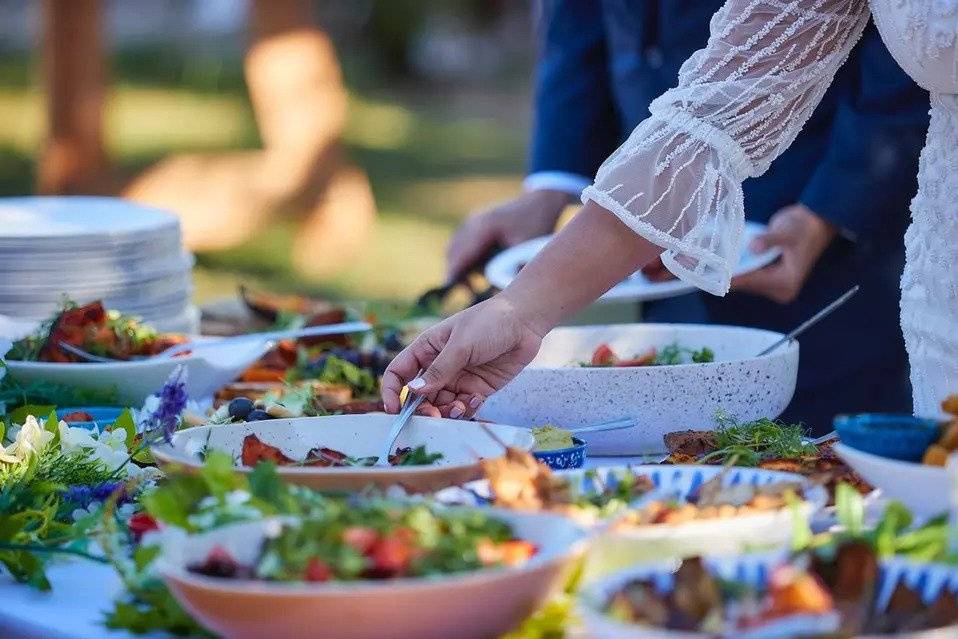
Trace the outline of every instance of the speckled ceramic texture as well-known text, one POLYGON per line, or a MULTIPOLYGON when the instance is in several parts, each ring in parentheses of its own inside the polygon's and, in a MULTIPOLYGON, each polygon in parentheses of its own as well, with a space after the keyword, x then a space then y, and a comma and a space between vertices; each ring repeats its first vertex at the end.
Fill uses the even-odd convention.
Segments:
MULTIPOLYGON (((710 634, 638 626, 618 621, 603 613, 602 608, 612 595, 634 579, 652 580, 661 591, 668 592, 673 588, 673 572, 678 566, 678 562, 654 562, 631 566, 590 585, 579 593, 577 607, 588 630, 588 636, 598 639, 632 639, 639 637, 650 639, 706 639, 714 636, 710 634)), ((876 605, 880 610, 887 606, 895 588, 900 582, 917 589, 926 604, 932 602, 943 590, 958 598, 958 568, 950 565, 916 562, 901 558, 890 558, 881 561, 876 605)), ((703 560, 710 572, 726 580, 743 582, 753 587, 762 587, 775 567, 787 561, 787 551, 760 554, 720 557, 707 557, 703 560)), ((914 639, 941 639, 958 636, 958 625, 940 629, 895 635, 914 639)), ((809 630, 809 624, 798 623, 796 633, 809 630)))
POLYGON ((514 628, 560 588, 587 548, 583 530, 567 519, 552 514, 493 511, 492 515, 510 524, 516 537, 529 540, 538 546, 538 553, 521 567, 488 569, 453 575, 373 581, 333 582, 315 584, 216 579, 188 572, 184 567, 202 558, 216 545, 224 547, 240 562, 252 562, 259 549, 267 522, 236 524, 191 537, 165 539, 157 568, 176 599, 200 624, 227 639, 256 639, 267 637, 290 639, 324 637, 343 639, 444 639, 449 637, 476 639, 499 636, 514 628))
POLYGON ((551 469, 556 470, 577 469, 583 467, 585 462, 587 446, 580 438, 574 437, 573 439, 574 445, 570 447, 561 449, 546 451, 534 451, 533 454, 537 459, 548 465, 551 469))
MULTIPOLYGON (((444 458, 429 466, 370 467, 329 468, 280 466, 277 470, 282 480, 321 490, 356 491, 372 485, 385 488, 396 484, 412 492, 430 491, 476 479, 481 475, 478 459, 502 456, 504 450, 479 424, 466 421, 415 416, 407 423, 396 442, 396 447, 425 445, 428 451, 442 453, 444 458)), ((195 453, 208 443, 210 449, 223 450, 238 460, 241 454, 243 438, 253 433, 265 443, 279 447, 287 456, 295 460, 304 459, 309 450, 316 447, 329 447, 355 457, 378 456, 395 417, 381 413, 283 419, 212 426, 202 426, 181 430, 174 437, 172 446, 162 445, 151 449, 160 464, 176 463, 194 471, 203 465, 195 453)), ((524 450, 532 450, 534 440, 530 430, 495 424, 486 424, 501 441, 524 450)), ((247 473, 253 469, 239 466, 237 471, 247 473)))
POLYGON ((751 328, 697 325, 627 324, 619 325, 557 328, 547 335, 534 362, 484 404, 479 416, 493 421, 531 427, 549 423, 572 429, 612 419, 631 417, 638 421, 634 428, 582 435, 592 455, 636 455, 664 451, 663 434, 678 430, 714 428, 716 411, 722 410, 733 417, 744 420, 778 416, 786 408, 794 393, 799 359, 798 342, 783 345, 765 357, 754 356, 782 337, 778 333, 751 328), (605 342, 623 357, 675 343, 690 348, 710 347, 717 357, 714 363, 628 368, 586 368, 576 363, 590 360, 594 348, 605 342))

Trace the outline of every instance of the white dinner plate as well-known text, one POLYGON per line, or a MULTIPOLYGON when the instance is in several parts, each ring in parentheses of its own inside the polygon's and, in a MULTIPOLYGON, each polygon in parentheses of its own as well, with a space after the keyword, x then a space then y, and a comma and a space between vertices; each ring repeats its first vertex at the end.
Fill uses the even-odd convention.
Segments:
POLYGON ((168 212, 116 198, 80 196, 32 197, 0 198, 0 246, 11 248, 24 246, 38 248, 48 245, 60 246, 67 240, 85 247, 92 245, 103 248, 115 244, 148 242, 151 238, 179 234, 178 219, 168 212))
MULTIPOLYGON (((646 301, 674 297, 694 292, 696 287, 680 280, 674 279, 664 282, 651 282, 639 271, 608 291, 599 301, 604 302, 629 300, 636 301, 646 301)), ((532 260, 539 251, 550 241, 552 236, 543 236, 520 244, 505 250, 494 257, 486 266, 485 275, 491 285, 501 289, 507 287, 522 266, 532 260)), ((765 232, 766 226, 746 221, 743 234, 743 251, 739 264, 733 272, 733 277, 760 269, 777 259, 781 250, 773 249, 757 254, 750 251, 748 246, 752 239, 765 232)))

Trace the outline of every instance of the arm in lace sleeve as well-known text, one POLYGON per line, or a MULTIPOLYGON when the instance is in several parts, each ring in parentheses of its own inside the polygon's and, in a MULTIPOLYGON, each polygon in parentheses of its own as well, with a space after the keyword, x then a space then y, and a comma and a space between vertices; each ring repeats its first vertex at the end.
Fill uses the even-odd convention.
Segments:
POLYGON ((650 107, 651 117, 643 121, 599 169, 594 184, 586 189, 582 196, 609 210, 636 233, 665 249, 662 262, 678 277, 718 296, 729 290, 731 270, 738 260, 744 217, 741 184, 745 178, 761 175, 775 158, 790 145, 814 109, 868 22, 867 0, 730 0, 712 19, 709 43, 682 66, 677 87, 657 98, 650 107))

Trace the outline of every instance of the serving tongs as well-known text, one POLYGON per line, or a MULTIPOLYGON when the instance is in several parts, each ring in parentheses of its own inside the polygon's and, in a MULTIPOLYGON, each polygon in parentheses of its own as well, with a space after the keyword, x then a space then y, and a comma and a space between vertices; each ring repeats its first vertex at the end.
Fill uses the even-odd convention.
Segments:
POLYGON ((488 250, 477 262, 475 266, 456 280, 450 281, 441 286, 429 289, 419 297, 415 303, 415 307, 421 311, 429 311, 443 304, 457 287, 463 286, 468 289, 471 296, 468 306, 473 306, 493 296, 497 291, 496 287, 488 286, 484 287, 475 285, 474 279, 480 277, 485 266, 503 247, 496 245, 488 250))

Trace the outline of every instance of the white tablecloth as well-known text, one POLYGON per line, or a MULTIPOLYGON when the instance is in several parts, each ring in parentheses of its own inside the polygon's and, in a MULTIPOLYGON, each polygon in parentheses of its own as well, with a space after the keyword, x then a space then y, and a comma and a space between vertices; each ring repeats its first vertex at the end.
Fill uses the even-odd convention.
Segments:
MULTIPOLYGON (((32 639, 131 639, 137 635, 109 630, 103 626, 105 611, 109 610, 113 600, 123 589, 118 576, 111 567, 83 559, 66 559, 51 566, 47 574, 53 586, 51 592, 39 592, 32 588, 14 582, 7 574, 0 574, 0 637, 7 639, 19 638, 32 639)), ((595 457, 587 460, 586 467, 647 463, 649 458, 635 457, 595 457)), ((149 637, 165 636, 153 634, 149 637)))

